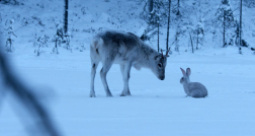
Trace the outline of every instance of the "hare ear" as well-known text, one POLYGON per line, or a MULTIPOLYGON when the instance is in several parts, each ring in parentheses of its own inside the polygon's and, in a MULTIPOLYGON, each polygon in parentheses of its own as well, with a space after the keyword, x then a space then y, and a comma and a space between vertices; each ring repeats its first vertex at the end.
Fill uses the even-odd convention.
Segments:
POLYGON ((192 69, 188 68, 186 70, 186 75, 189 76, 190 76, 191 72, 191 70, 192 69))
POLYGON ((185 76, 186 75, 185 70, 184 70, 181 68, 180 68, 182 72, 183 76, 185 76))

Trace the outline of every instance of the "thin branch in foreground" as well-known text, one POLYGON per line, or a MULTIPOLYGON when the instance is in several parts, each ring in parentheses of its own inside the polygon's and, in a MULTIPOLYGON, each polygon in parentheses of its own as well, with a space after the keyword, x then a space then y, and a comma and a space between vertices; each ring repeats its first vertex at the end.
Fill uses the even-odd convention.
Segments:
MULTIPOLYGON (((0 73, 2 74, 2 78, 1 76, 3 82, 6 86, 4 89, 0 90, 0 91, 4 91, 8 90, 23 107, 22 108, 26 110, 32 117, 34 123, 38 123, 40 124, 39 128, 40 132, 39 131, 40 135, 55 136, 60 136, 60 134, 56 128, 51 118, 46 109, 46 107, 39 102, 38 99, 31 89, 22 83, 19 79, 11 70, 11 68, 8 63, 6 57, 1 51, 0 54, 0 73)), ((2 93, 7 93, 5 92, 4 92, 2 93)))

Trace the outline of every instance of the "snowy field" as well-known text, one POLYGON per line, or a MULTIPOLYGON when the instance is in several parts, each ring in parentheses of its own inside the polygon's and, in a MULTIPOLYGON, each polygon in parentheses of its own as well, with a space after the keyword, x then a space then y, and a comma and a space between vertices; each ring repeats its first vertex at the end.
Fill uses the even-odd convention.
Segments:
MULTIPOLYGON (((70 32, 75 36, 71 40, 72 52, 59 48, 60 54, 50 54, 54 43, 50 42, 48 48, 43 48, 44 53, 38 57, 34 54, 33 38, 36 33, 53 37, 55 33, 55 25, 58 20, 62 20, 63 5, 62 0, 56 0, 54 5, 51 0, 42 2, 29 0, 23 7, 16 8, 0 5, 2 18, 14 19, 14 33, 19 36, 14 41, 15 51, 8 55, 11 64, 22 80, 35 90, 41 101, 47 105, 60 131, 66 136, 255 136, 255 110, 254 106, 255 100, 255 57, 249 49, 243 48, 243 55, 239 55, 236 47, 221 48, 221 35, 213 36, 209 34, 205 38, 204 47, 192 54, 187 38, 181 42, 180 53, 174 52, 168 59, 166 69, 166 80, 160 81, 149 69, 131 70, 130 89, 132 96, 126 97, 120 97, 123 87, 122 76, 118 65, 113 65, 107 76, 108 81, 113 97, 107 97, 100 79, 99 72, 102 65, 98 66, 95 85, 96 98, 89 98, 90 86, 90 73, 91 69, 89 50, 89 44, 91 37, 102 30, 111 29, 121 31, 130 31, 138 35, 145 29, 146 23, 138 17, 143 7, 135 0, 130 0, 125 2, 110 0, 110 2, 100 1, 70 0, 69 29, 76 30, 70 32), (180 82, 182 75, 180 67, 184 68, 191 67, 191 81, 197 81, 203 83, 207 88, 209 93, 208 97, 199 99, 187 97, 180 82), (23 16, 27 18, 34 16, 39 17, 46 26, 42 27, 28 19, 28 26, 21 26, 23 16), (85 49, 80 53, 79 48, 84 43, 85 49), (18 13, 23 15, 18 17, 18 13)), ((28 127, 24 127, 20 118, 30 118, 19 114, 12 97, 8 95, 0 99, 0 136, 26 136, 28 127)), ((250 43, 254 43, 255 39, 248 30, 254 28, 254 24, 248 24, 244 26, 245 36, 250 43)), ((162 49, 165 47, 165 30, 161 36, 162 49)), ((246 22, 250 22, 247 16, 254 15, 247 10, 244 16, 246 22)), ((174 39, 174 28, 170 30, 170 42, 174 39)), ((156 49, 156 38, 152 38, 151 42, 156 49)), ((216 0, 212 4, 220 1, 216 0)))
MULTIPOLYGON (((56 121, 63 133, 68 136, 78 135, 103 136, 166 136, 172 135, 175 136, 213 136, 217 135, 228 136, 253 136, 255 133, 254 127, 255 123, 254 106, 255 99, 254 80, 255 71, 253 69, 255 66, 255 60, 252 55, 238 55, 234 54, 236 48, 229 48, 224 51, 214 51, 216 54, 205 53, 176 55, 170 56, 166 69, 166 79, 163 81, 158 80, 149 70, 145 69, 138 71, 133 69, 131 73, 130 85, 132 96, 128 97, 119 97, 123 84, 119 66, 114 65, 108 75, 109 86, 113 94, 112 98, 106 97, 99 75, 96 76, 95 89, 97 98, 89 98, 90 72, 89 52, 73 54, 72 56, 67 56, 35 57, 21 56, 12 58, 14 66, 18 69, 20 75, 31 85, 37 90, 40 90, 41 99, 49 106, 56 121), (197 99, 186 97, 182 86, 179 82, 182 75, 179 67, 190 67, 192 71, 191 80, 201 82, 208 88, 209 94, 208 98, 197 99), (233 52, 233 54, 226 54, 222 52, 233 52)), ((0 133, 6 136, 17 136, 23 135, 24 129, 10 105, 10 99, 4 99, 1 110, 0 133)))

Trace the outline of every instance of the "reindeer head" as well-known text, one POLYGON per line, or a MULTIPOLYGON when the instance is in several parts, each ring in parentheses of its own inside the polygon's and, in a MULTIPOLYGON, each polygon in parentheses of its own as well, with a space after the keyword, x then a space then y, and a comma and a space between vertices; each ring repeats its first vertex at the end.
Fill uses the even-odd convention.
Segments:
POLYGON ((161 55, 159 52, 159 54, 155 56, 155 60, 153 65, 152 70, 157 77, 161 80, 164 80, 165 76, 165 68, 167 64, 167 57, 169 57, 168 53, 170 50, 170 48, 169 48, 164 56, 162 49, 161 51, 161 55))

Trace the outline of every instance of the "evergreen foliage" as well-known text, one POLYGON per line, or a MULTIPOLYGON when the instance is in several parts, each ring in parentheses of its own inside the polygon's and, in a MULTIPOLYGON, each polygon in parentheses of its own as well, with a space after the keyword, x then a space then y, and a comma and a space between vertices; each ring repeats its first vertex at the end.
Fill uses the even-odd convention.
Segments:
POLYGON ((223 30, 222 29, 223 39, 223 47, 225 47, 227 45, 232 45, 233 43, 232 34, 233 36, 233 32, 232 30, 228 31, 229 29, 234 28, 236 24, 234 20, 234 17, 233 12, 231 8, 229 0, 222 0, 220 5, 217 10, 216 15, 217 19, 217 25, 221 26, 223 30))

